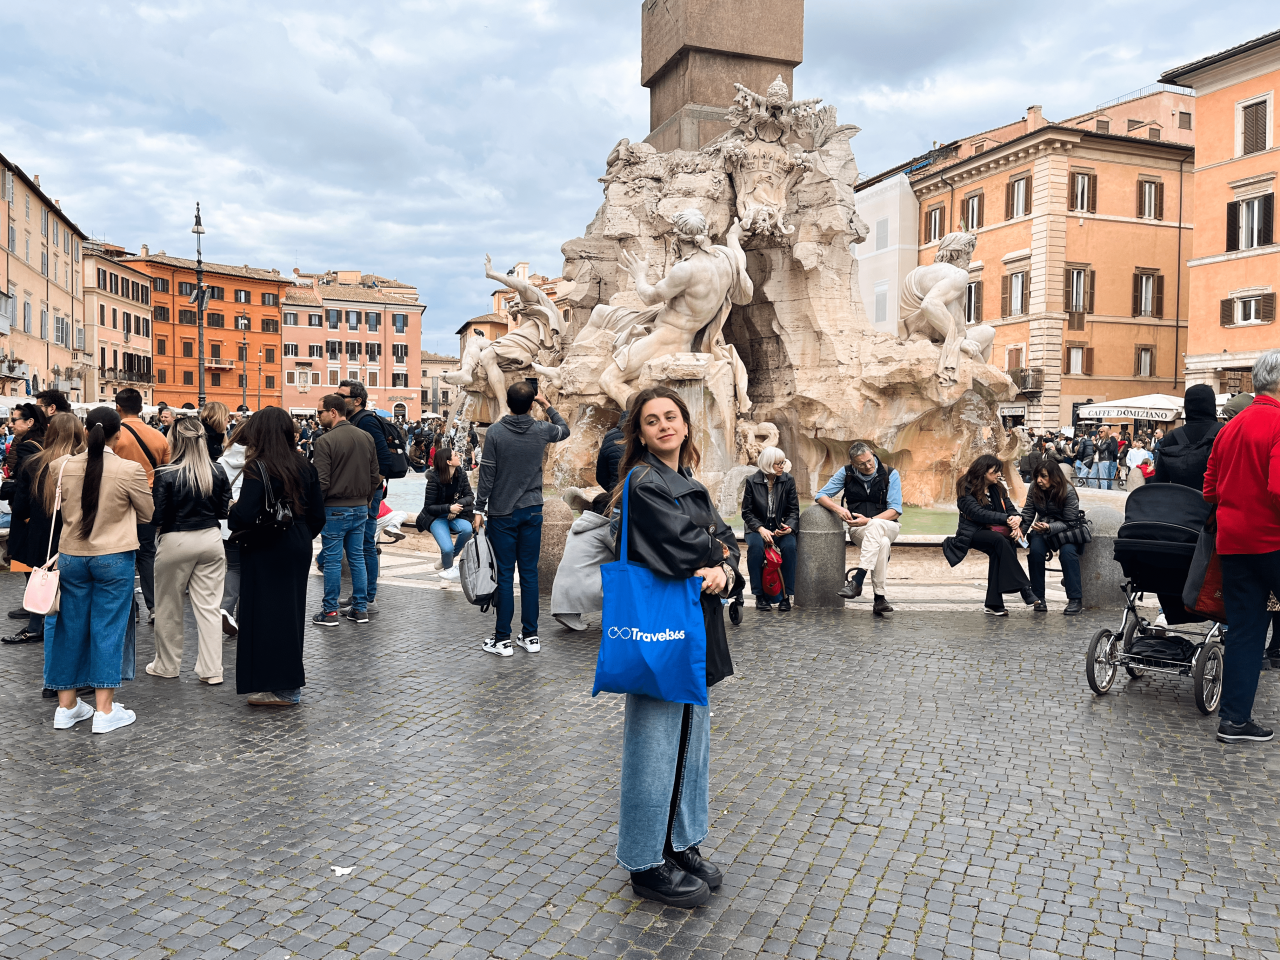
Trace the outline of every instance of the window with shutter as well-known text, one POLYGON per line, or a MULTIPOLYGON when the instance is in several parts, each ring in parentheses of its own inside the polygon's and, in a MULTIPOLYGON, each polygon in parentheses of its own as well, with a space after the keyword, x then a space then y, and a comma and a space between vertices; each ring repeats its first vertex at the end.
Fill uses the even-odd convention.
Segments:
POLYGON ((1157 275, 1150 279, 1154 281, 1154 289, 1151 306, 1151 316, 1158 318, 1163 318, 1164 286, 1164 279, 1163 275, 1157 275))
POLYGON ((1084 351, 1084 366, 1083 373, 1087 376, 1093 376, 1094 360, 1094 348, 1090 347, 1086 347, 1084 351))
POLYGON ((1014 182, 1008 182, 1005 186, 1005 219, 1009 220, 1013 218, 1014 188, 1014 182))
POLYGON ((1157 220, 1163 220, 1164 192, 1164 186, 1162 182, 1154 184, 1155 199, 1153 216, 1157 220))
POLYGON ((1087 300, 1086 313, 1091 314, 1095 313, 1094 302, 1094 293, 1096 286, 1096 271, 1092 270, 1088 271, 1087 288, 1087 300))
POLYGON ((1096 132, 1103 134, 1109 134, 1110 130, 1110 125, 1109 120, 1099 119, 1096 122, 1096 132))
POLYGON ((1259 240, 1259 245, 1269 245, 1273 243, 1274 232, 1273 228, 1274 214, 1274 194, 1269 193, 1260 198, 1261 202, 1259 240))
POLYGON ((1231 252, 1239 249, 1239 204, 1233 200, 1226 205, 1226 251, 1231 252))
POLYGON ((1006 318, 1010 315, 1009 312, 1010 305, 1009 301, 1010 297, 1010 278, 1008 274, 1001 277, 1001 318, 1006 318))
POLYGON ((1275 319, 1276 293, 1267 293, 1260 298, 1261 302, 1260 319, 1264 321, 1271 321, 1275 319))
POLYGON ((1096 213, 1097 209, 1097 197, 1098 179, 1096 174, 1089 174, 1088 197, 1088 207, 1087 212, 1092 213, 1096 213))
POLYGON ((1267 101, 1256 102, 1242 108, 1242 155, 1260 152, 1267 148, 1267 101))
POLYGON ((1134 273, 1133 278, 1132 317, 1142 316, 1142 275, 1138 273, 1134 273))
POLYGON ((1220 300, 1220 325, 1226 326, 1232 324, 1234 320, 1234 301, 1228 298, 1220 300))

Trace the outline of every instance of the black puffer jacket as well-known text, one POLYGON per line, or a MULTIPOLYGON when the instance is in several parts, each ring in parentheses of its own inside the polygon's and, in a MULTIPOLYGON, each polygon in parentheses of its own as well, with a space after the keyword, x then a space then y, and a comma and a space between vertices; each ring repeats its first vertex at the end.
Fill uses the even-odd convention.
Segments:
POLYGON ((989 507, 985 507, 971 494, 959 497, 957 504, 960 514, 956 536, 945 539, 943 546, 944 554, 951 567, 957 566, 963 560, 970 548, 973 535, 979 530, 996 525, 1007 525, 1009 517, 1020 514, 1003 484, 994 484, 988 488, 989 507))
POLYGON ((466 474, 461 468, 454 468, 449 482, 441 481, 435 469, 428 469, 424 505, 416 520, 415 524, 419 532, 427 530, 432 522, 439 518, 448 516, 450 506, 456 503, 464 508, 458 517, 469 520, 473 515, 474 495, 466 474))
MULTIPOLYGON (((628 504, 628 561, 647 567, 658 575, 674 579, 688 579, 699 569, 718 565, 727 560, 736 573, 740 555, 735 535, 718 513, 706 488, 690 476, 673 471, 652 454, 647 454, 632 473, 628 504)), ((733 673, 733 667, 728 647, 721 598, 703 593, 701 601, 707 638, 706 662, 708 688, 733 673)), ((731 593, 736 589, 736 583, 728 585, 731 593)))
POLYGON ((744 489, 741 513, 747 532, 756 532, 762 525, 772 533, 784 525, 795 531, 799 521, 799 504, 795 480, 788 472, 774 477, 774 505, 771 513, 768 504, 768 478, 763 470, 759 470, 747 479, 744 489))
POLYGON ((231 491, 231 485, 221 465, 212 464, 213 493, 206 498, 180 482, 178 471, 162 467, 155 472, 153 491, 154 513, 152 521, 160 534, 178 531, 197 531, 219 527, 219 521, 228 517, 231 491))
POLYGON ((1041 502, 1035 501, 1033 492, 1029 492, 1021 513, 1023 533, 1029 533, 1031 525, 1038 518, 1050 524, 1050 535, 1065 531, 1069 527, 1078 524, 1081 516, 1078 496, 1074 487, 1068 487, 1065 502, 1060 505, 1047 497, 1041 502))

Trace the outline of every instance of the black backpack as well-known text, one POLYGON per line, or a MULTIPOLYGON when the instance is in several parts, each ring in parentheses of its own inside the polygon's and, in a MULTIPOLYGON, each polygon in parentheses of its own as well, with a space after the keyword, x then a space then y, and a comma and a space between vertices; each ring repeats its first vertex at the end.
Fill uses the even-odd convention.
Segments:
POLYGON ((1199 490, 1203 488, 1204 478, 1214 439, 1222 427, 1215 423, 1201 439, 1193 443, 1187 443, 1185 434, 1179 437, 1177 431, 1162 443, 1158 452, 1158 461, 1161 475, 1171 482, 1199 490))
POLYGON ((373 417, 383 433, 390 455, 390 468, 384 479, 397 479, 404 478, 409 470, 409 462, 404 438, 397 427, 389 421, 366 409, 363 414, 373 417))

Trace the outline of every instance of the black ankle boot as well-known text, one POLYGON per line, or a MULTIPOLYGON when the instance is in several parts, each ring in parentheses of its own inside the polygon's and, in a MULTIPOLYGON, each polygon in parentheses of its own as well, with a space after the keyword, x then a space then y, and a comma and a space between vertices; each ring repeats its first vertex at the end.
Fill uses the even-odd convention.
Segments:
POLYGON ((713 891, 721 885, 723 877, 721 871, 713 864, 702 857, 698 846, 692 846, 681 852, 668 851, 665 856, 684 872, 701 880, 713 891))
POLYGON ((710 898, 710 888, 703 880, 686 872, 667 859, 661 865, 642 872, 630 874, 633 891, 639 897, 678 907, 694 907, 704 903, 710 898))
POLYGON ((1020 594, 1023 601, 1027 606, 1031 606, 1039 602, 1039 597, 1038 599, 1030 587, 1021 588, 1020 594))

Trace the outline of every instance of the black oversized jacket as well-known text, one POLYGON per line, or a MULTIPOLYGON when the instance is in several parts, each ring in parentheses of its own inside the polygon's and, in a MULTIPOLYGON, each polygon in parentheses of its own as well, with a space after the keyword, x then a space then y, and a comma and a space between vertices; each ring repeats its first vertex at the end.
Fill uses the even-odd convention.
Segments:
POLYGON ((968 494, 958 498, 957 505, 960 513, 956 535, 945 539, 943 546, 943 552, 951 567, 957 566, 964 558, 970 548, 973 535, 979 530, 997 525, 1008 525, 1008 518, 1020 514, 1003 484, 994 484, 988 488, 988 507, 984 507, 975 496, 968 494))
POLYGON ((776 477, 774 483, 774 507, 771 515, 768 508, 768 479, 763 470, 759 470, 746 480, 741 508, 741 513, 747 532, 754 532, 763 526, 772 533, 784 525, 795 531, 799 521, 799 502, 794 478, 787 472, 776 477))
POLYGON ((1081 514, 1078 496, 1074 488, 1068 487, 1066 500, 1060 505, 1046 497, 1042 502, 1036 502, 1033 489, 1029 491, 1021 513, 1023 534, 1029 533, 1032 524, 1038 519, 1046 522, 1050 525, 1049 535, 1061 533, 1070 527, 1079 524, 1081 514))
MULTIPOLYGON (((632 472, 628 504, 628 561, 645 566, 658 575, 674 579, 688 579, 699 569, 718 565, 727 560, 738 576, 739 551, 735 535, 718 513, 706 488, 690 476, 673 471, 651 453, 647 453, 632 472)), ((706 662, 708 688, 733 673, 733 667, 728 647, 721 598, 703 593, 701 601, 707 638, 706 662)))
POLYGON ((420 532, 427 530, 436 519, 449 516, 449 507, 456 503, 462 506, 464 510, 458 516, 468 520, 474 516, 474 496, 466 473, 460 468, 453 469, 451 479, 447 482, 441 481, 435 469, 427 470, 427 479, 423 508, 416 520, 415 525, 420 532))

